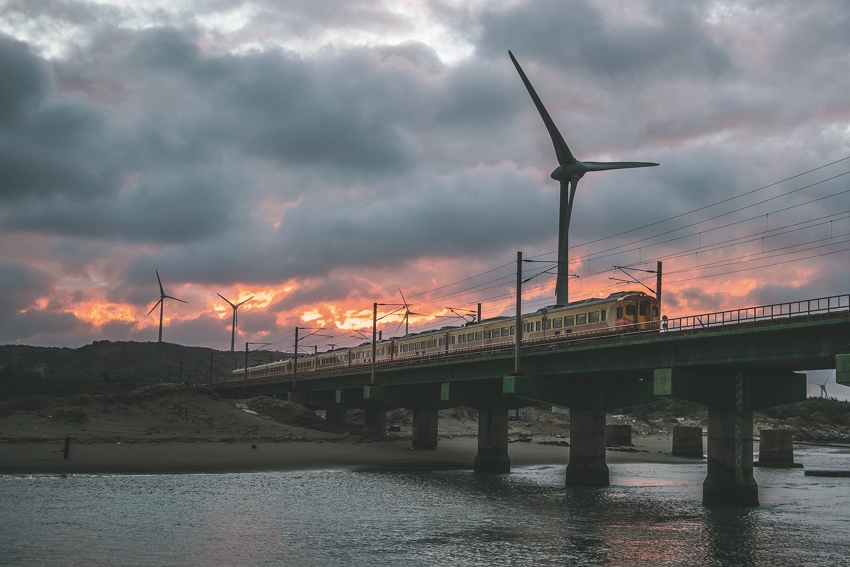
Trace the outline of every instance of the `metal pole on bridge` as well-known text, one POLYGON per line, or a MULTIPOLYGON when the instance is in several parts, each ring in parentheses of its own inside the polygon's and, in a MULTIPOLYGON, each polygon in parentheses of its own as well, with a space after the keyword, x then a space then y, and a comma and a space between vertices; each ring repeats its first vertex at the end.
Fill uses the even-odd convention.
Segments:
POLYGON ((373 318, 372 341, 372 350, 371 371, 370 384, 375 384, 375 369, 376 347, 376 333, 377 311, 378 303, 373 303, 373 318))
POLYGON ((661 300, 662 296, 662 262, 658 260, 657 264, 656 277, 656 292, 657 302, 659 314, 659 319, 660 319, 662 312, 661 300))
POLYGON ((520 358, 522 335, 522 309, 521 304, 522 282, 522 251, 517 251, 517 278, 516 301, 515 343, 515 365, 514 374, 518 376, 521 372, 520 358))
POLYGON ((297 326, 295 329, 294 361, 293 359, 293 369, 292 390, 295 391, 296 387, 297 372, 298 344, 298 333, 299 329, 297 326))
POLYGON ((246 341, 245 360, 243 380, 243 396, 245 396, 247 391, 248 364, 249 347, 249 343, 246 341))

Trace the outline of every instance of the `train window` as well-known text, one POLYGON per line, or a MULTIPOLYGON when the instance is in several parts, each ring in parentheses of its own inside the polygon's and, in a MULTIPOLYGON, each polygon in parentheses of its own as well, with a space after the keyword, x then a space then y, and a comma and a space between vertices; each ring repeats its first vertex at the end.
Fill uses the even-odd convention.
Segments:
POLYGON ((623 318, 623 308, 622 306, 618 306, 616 312, 616 316, 618 319, 623 318))
POLYGON ((433 339, 428 341, 428 346, 429 348, 433 348, 435 345, 435 339, 434 341, 433 339))
POLYGON ((658 317, 659 311, 658 312, 658 307, 657 305, 653 305, 652 310, 652 316, 654 317, 658 317))
POLYGON ((576 325, 579 325, 586 324, 587 320, 587 314, 579 314, 577 315, 576 316, 576 325))
POLYGON ((536 321, 535 324, 535 329, 536 331, 540 331, 541 329, 541 321, 536 321))
POLYGON ((492 337, 495 338, 499 338, 500 334, 500 329, 498 328, 496 328, 492 330, 492 337))
POLYGON ((588 322, 590 323, 594 323, 599 322, 599 311, 588 312, 588 322))
POLYGON ((564 327, 570 327, 574 325, 574 315, 564 316, 564 327))
POLYGON ((601 312, 601 319, 602 321, 606 321, 607 319, 607 311, 606 309, 602 309, 601 312))
POLYGON ((408 350, 408 344, 403 344, 401 347, 402 352, 407 352, 408 350))
POLYGON ((633 304, 630 304, 626 305, 626 315, 635 315, 635 305, 633 304))
POLYGON ((414 350, 419 350, 420 346, 420 344, 419 342, 415 342, 414 345, 414 350))
POLYGON ((466 335, 464 334, 459 334, 458 337, 458 342, 461 343, 465 343, 466 341, 466 335))
POLYGON ((483 332, 481 331, 477 331, 479 332, 475 332, 475 340, 477 341, 482 340, 483 336, 483 332))
POLYGON ((455 337, 453 334, 451 337, 451 344, 455 344, 455 337))
POLYGON ((551 329, 551 320, 547 319, 544 319, 543 322, 543 330, 547 330, 551 329))
POLYGON ((562 319, 560 318, 556 318, 552 320, 552 327, 555 328, 561 328, 562 326, 562 319))
POLYGON ((640 316, 646 316, 647 314, 647 303, 643 302, 641 302, 639 306, 639 312, 640 316))
MULTIPOLYGON (((510 326, 509 331, 510 335, 513 336, 515 331, 514 326, 510 326)), ((505 331, 509 328, 502 328, 503 333, 502 331, 503 336, 507 336, 505 334, 505 331)))
POLYGON ((466 341, 468 342, 472 342, 474 339, 475 334, 473 333, 467 333, 466 336, 466 341))
POLYGON ((491 338, 491 332, 490 330, 486 330, 482 333, 484 333, 484 339, 488 339, 491 338))
POLYGON ((444 342, 443 344, 444 339, 443 338, 439 338, 438 341, 438 346, 443 346, 444 342))

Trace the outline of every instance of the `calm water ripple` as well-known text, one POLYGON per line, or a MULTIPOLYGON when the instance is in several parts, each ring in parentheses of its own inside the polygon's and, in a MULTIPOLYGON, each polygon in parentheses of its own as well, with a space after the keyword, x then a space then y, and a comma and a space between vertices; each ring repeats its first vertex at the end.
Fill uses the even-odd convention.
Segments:
MULTIPOLYGON (((682 565, 693 566, 746 565, 843 565, 850 556, 850 478, 804 477, 801 470, 756 469, 762 506, 756 509, 710 509, 700 506, 705 465, 612 464, 610 489, 565 489, 563 466, 524 468, 505 476, 477 476, 465 471, 394 472, 331 470, 203 475, 95 475, 0 477, 0 565, 115 566, 415 565, 682 565)), ((797 459, 810 468, 850 468, 850 453, 815 448, 797 452, 797 459)))

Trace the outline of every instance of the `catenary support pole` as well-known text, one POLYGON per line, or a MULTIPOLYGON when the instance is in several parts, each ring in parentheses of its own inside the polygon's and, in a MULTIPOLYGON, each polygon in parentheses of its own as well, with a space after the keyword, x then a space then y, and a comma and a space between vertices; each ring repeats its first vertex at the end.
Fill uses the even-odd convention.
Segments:
POLYGON ((522 325, 522 309, 521 305, 522 287, 522 251, 517 251, 517 273, 516 296, 516 311, 515 334, 515 363, 514 374, 519 375, 521 372, 521 364, 520 360, 521 352, 521 344, 523 332, 522 325))
POLYGON ((298 362, 298 337, 299 329, 297 326, 295 329, 295 337, 293 361, 293 371, 292 386, 292 390, 295 391, 296 387, 297 376, 298 362))
POLYGON ((656 293, 658 309, 658 315, 660 319, 662 312, 662 262, 658 260, 657 264, 656 277, 656 293))
POLYGON ((243 376, 243 396, 245 396, 247 391, 248 365, 248 362, 249 344, 250 343, 246 342, 245 353, 244 375, 243 376))
POLYGON ((372 341, 372 352, 371 369, 370 384, 375 385, 375 370, 376 348, 376 333, 377 311, 378 303, 373 303, 373 318, 372 341))

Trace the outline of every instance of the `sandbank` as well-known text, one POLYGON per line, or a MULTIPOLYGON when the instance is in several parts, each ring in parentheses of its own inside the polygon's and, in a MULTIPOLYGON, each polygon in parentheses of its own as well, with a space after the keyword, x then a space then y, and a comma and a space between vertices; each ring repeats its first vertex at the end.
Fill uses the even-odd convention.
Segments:
MULTIPOLYGON (((437 451, 411 450, 409 440, 367 442, 353 436, 342 440, 273 442, 170 442, 146 443, 72 443, 68 460, 63 459, 62 445, 51 443, 0 443, 0 474, 131 474, 218 473, 255 471, 351 468, 384 469, 471 469, 477 450, 477 439, 473 437, 441 439, 437 451)), ((609 464, 644 462, 675 463, 700 463, 704 460, 674 457, 669 454, 671 443, 668 436, 635 437, 633 447, 607 451, 607 460, 609 464)), ((569 459, 569 448, 532 442, 519 442, 508 445, 512 467, 543 465, 565 466, 569 459)))

